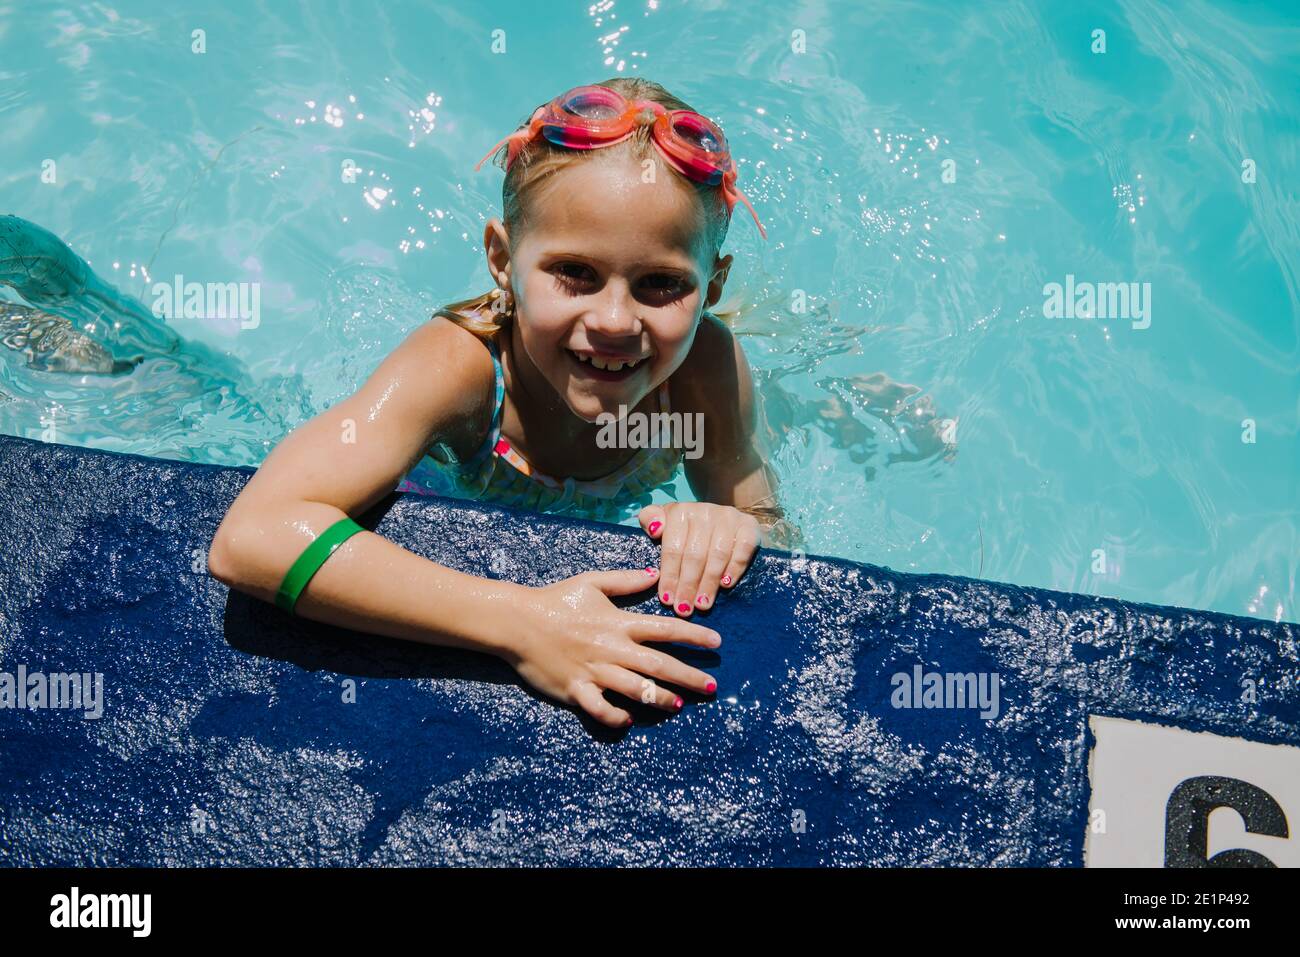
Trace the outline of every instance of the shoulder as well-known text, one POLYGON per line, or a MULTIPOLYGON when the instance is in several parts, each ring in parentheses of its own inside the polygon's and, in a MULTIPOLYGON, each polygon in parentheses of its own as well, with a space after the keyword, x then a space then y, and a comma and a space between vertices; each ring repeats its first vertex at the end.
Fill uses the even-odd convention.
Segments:
POLYGON ((430 319, 412 331, 400 348, 405 348, 409 345, 413 351, 436 354, 439 358, 454 358, 478 367, 480 371, 484 368, 492 370, 493 363, 485 341, 479 336, 453 321, 444 314, 435 313, 430 319))
MULTIPOLYGON (((483 339, 444 316, 435 314, 430 320, 413 330, 398 348, 410 365, 431 375, 435 370, 442 380, 443 392, 447 383, 457 387, 468 387, 474 393, 478 392, 477 386, 486 384, 488 391, 494 391, 495 365, 487 344, 483 339)), ((474 394, 464 397, 469 400, 479 397, 474 394)))
POLYGON ((670 378, 670 397, 674 411, 703 413, 709 434, 720 437, 730 434, 734 436, 748 434, 752 427, 753 415, 753 383, 751 371, 739 341, 728 325, 707 311, 699 324, 692 347, 686 359, 670 378))
POLYGON ((443 316, 436 315, 411 332, 390 357, 397 362, 404 380, 411 382, 422 395, 426 395, 430 410, 441 423, 440 438, 458 448, 480 441, 490 425, 495 406, 495 365, 485 340, 443 316))

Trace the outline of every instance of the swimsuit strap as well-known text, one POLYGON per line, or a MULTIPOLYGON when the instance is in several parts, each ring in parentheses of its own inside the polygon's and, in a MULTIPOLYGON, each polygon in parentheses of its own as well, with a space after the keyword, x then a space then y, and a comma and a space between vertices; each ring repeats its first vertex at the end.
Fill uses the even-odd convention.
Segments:
POLYGON ((659 398, 660 412, 667 414, 671 414, 670 393, 670 387, 669 385, 670 379, 666 379, 661 385, 658 390, 659 398))
POLYGON ((503 371, 496 343, 493 339, 488 339, 487 344, 494 363, 495 385, 494 411, 489 430, 483 444, 471 459, 466 462, 465 466, 476 464, 491 454, 498 441, 503 410, 503 401, 505 392, 503 371))

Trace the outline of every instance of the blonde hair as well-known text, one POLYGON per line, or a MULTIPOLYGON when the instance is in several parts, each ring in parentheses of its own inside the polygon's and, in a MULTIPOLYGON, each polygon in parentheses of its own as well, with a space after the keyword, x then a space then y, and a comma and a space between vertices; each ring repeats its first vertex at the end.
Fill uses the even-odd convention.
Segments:
MULTIPOLYGON (((632 136, 621 143, 595 151, 571 150, 556 146, 540 135, 531 141, 506 172, 502 187, 503 221, 511 238, 520 236, 528 221, 529 200, 561 170, 597 155, 603 160, 615 151, 624 151, 637 161, 653 157, 650 126, 638 126, 632 136)), ((486 293, 448 304, 435 312, 484 339, 490 339, 506 327, 513 314, 513 305, 498 287, 486 293)), ((678 177, 683 184, 693 187, 703 206, 708 247, 716 258, 727 233, 731 215, 719 189, 678 177)), ((657 83, 641 77, 615 77, 595 84, 617 91, 629 100, 644 99, 658 103, 668 110, 690 110, 694 109, 657 83)), ((504 168, 506 153, 504 146, 496 155, 495 164, 504 168)), ((735 306, 726 312, 739 311, 735 306)))

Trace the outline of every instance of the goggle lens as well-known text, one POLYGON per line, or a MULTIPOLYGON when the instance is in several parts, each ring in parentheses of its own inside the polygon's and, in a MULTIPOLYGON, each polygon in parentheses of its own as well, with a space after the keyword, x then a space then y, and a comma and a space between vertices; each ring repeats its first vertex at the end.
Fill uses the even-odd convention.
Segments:
POLYGON ((582 119, 598 121, 612 119, 621 115, 623 107, 622 98, 612 91, 599 92, 591 90, 583 90, 562 101, 560 107, 565 113, 582 119))
POLYGON ((699 115, 679 114, 673 119, 673 132, 689 145, 711 154, 725 153, 727 149, 725 137, 715 125, 699 115))

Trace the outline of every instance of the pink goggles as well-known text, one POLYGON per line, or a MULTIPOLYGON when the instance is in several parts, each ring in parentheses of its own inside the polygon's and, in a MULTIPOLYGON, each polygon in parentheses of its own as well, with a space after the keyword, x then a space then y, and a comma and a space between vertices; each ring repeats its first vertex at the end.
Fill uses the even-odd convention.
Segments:
POLYGON ((646 100, 630 101, 613 89, 594 85, 576 87, 535 110, 529 122, 497 143, 475 166, 477 170, 504 145, 508 146, 505 169, 509 169, 527 144, 540 135, 557 146, 573 149, 594 149, 614 145, 630 137, 638 125, 652 125, 652 141, 669 165, 694 182, 721 187, 729 214, 738 200, 746 206, 765 240, 767 234, 748 199, 735 185, 737 172, 721 129, 706 117, 688 110, 669 111, 660 104, 646 100))

